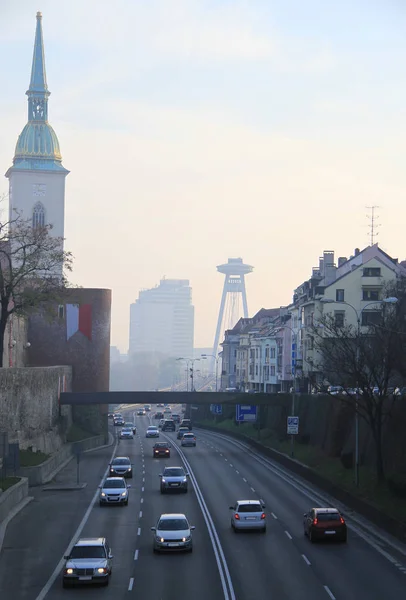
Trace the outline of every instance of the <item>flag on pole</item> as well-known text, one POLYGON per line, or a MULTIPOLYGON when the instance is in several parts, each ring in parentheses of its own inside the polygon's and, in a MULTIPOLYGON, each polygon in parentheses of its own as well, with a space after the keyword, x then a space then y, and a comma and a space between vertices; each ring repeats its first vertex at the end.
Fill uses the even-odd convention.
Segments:
POLYGON ((66 316, 67 338, 68 341, 78 330, 90 340, 91 340, 92 324, 92 308, 91 304, 85 304, 81 305, 77 304, 66 304, 66 316))

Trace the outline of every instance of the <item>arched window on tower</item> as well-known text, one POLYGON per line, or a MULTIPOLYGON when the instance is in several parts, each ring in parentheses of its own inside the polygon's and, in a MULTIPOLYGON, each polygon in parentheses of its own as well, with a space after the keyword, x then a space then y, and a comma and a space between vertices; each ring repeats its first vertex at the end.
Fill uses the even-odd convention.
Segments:
POLYGON ((34 207, 33 211, 32 224, 33 228, 44 227, 45 225, 45 209, 42 203, 41 202, 37 202, 34 207))

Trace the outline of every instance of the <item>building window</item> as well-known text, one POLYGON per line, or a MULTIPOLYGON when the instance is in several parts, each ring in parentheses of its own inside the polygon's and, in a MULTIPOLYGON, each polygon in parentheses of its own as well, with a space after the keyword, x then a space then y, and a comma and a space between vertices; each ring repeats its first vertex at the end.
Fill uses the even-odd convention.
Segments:
POLYGON ((376 325, 380 323, 381 322, 382 316, 380 311, 363 311, 362 314, 362 326, 376 325))
POLYGON ((335 327, 344 327, 344 325, 345 311, 335 311, 334 314, 334 319, 335 327))
POLYGON ((64 305, 59 305, 58 308, 58 318, 60 319, 64 319, 65 309, 64 305))
POLYGON ((256 365, 255 370, 255 374, 258 375, 258 365, 256 365))
POLYGON ((251 349, 250 352, 250 359, 254 359, 255 357, 255 353, 254 349, 251 349))
POLYGON ((256 358, 258 359, 259 354, 258 353, 258 348, 256 348, 256 358))
POLYGON ((234 352, 234 356, 236 359, 237 355, 237 351, 235 348, 234 352))
POLYGON ((271 358, 273 358, 274 360, 275 356, 276 349, 274 347, 272 348, 271 349, 271 358))
POLYGON ((373 268, 369 267, 368 269, 367 267, 363 269, 363 276, 366 277, 380 277, 381 275, 381 269, 379 268, 373 268))
POLYGON ((344 296, 345 298, 344 289, 337 289, 336 292, 336 301, 339 302, 344 302, 344 296))
POLYGON ((234 364, 234 373, 236 373, 236 364, 234 364))
POLYGON ((380 290, 376 289, 373 289, 363 288, 362 293, 362 300, 365 301, 375 301, 373 300, 379 301, 380 299, 380 290))
POLYGON ((269 349, 270 351, 269 347, 266 347, 265 350, 265 359, 268 359, 269 357, 269 349))
POLYGON ((249 370, 249 374, 251 377, 254 373, 254 366, 252 365, 251 364, 249 370))
POLYGON ((40 228, 45 226, 45 210, 43 205, 41 202, 37 202, 34 207, 33 211, 32 222, 32 226, 35 230, 35 228, 40 228))
POLYGON ((275 366, 273 365, 271 365, 270 372, 271 376, 275 376, 275 366))

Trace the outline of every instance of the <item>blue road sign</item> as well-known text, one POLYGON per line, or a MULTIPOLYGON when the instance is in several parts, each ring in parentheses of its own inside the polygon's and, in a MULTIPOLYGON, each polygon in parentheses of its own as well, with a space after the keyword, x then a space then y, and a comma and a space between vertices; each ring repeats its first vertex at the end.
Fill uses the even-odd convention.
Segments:
POLYGON ((297 435, 299 432, 299 417, 295 416, 288 416, 287 421, 287 434, 290 435, 297 435))
POLYGON ((255 422, 257 418, 257 405, 236 405, 236 422, 255 422))
POLYGON ((222 405, 220 404, 211 404, 210 407, 210 411, 212 414, 221 415, 222 415, 223 411, 222 410, 222 405))

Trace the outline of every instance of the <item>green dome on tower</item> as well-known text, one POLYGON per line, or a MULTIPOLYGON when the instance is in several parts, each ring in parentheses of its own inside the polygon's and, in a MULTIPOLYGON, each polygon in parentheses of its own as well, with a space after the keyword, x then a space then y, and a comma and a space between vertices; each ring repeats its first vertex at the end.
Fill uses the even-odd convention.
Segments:
POLYGON ((42 15, 39 11, 36 16, 37 20, 32 67, 30 85, 26 93, 28 97, 28 120, 17 141, 12 169, 35 170, 47 170, 68 172, 63 166, 58 138, 48 121, 48 99, 50 95, 47 84, 45 68, 44 47, 42 29, 42 15))

